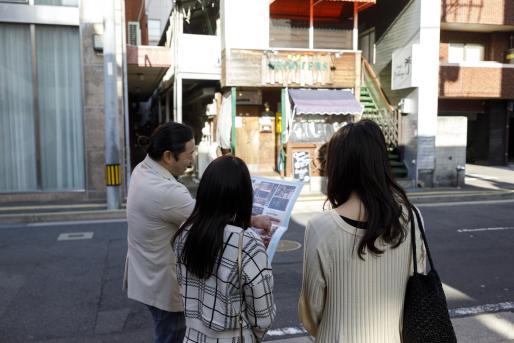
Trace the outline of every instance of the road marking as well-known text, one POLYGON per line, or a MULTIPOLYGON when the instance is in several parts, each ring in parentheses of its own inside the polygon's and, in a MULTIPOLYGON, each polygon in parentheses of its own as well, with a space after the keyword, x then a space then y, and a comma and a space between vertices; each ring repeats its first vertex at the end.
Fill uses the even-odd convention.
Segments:
POLYGON ((278 245, 276 251, 279 252, 288 252, 297 250, 301 248, 302 246, 300 242, 289 240, 281 240, 278 245))
POLYGON ((488 205, 503 204, 514 203, 514 200, 510 199, 511 200, 489 200, 473 201, 451 202, 428 203, 416 203, 417 208, 418 207, 432 207, 453 206, 474 205, 488 205))
POLYGON ((284 328, 274 329, 268 331, 266 335, 271 337, 278 336, 292 335, 303 334, 307 334, 307 332, 304 328, 300 327, 288 327, 284 328))
POLYGON ((465 317, 482 314, 489 313, 494 313, 499 312, 510 311, 514 309, 514 302, 502 302, 504 303, 490 304, 480 305, 472 307, 460 308, 450 309, 449 311, 450 317, 454 318, 465 317))
POLYGON ((57 241, 62 241, 77 240, 92 239, 93 235, 93 232, 74 232, 72 233, 62 233, 58 236, 57 241))
MULTIPOLYGON (((450 309, 449 314, 451 318, 460 318, 474 316, 484 314, 510 311, 514 309, 514 302, 502 302, 504 303, 492 304, 488 304, 471 307, 460 308, 450 309)), ((272 337, 288 336, 291 335, 307 334, 307 331, 302 327, 287 327, 283 328, 280 328, 269 330, 266 335, 272 337)))
POLYGON ((65 226, 74 225, 72 226, 80 225, 101 224, 120 223, 124 223, 128 220, 124 219, 106 219, 104 220, 94 220, 72 221, 67 221, 49 222, 45 222, 27 223, 26 226, 31 227, 60 226, 65 226))
POLYGON ((468 229, 460 229, 456 230, 460 233, 467 232, 471 232, 490 231, 495 231, 510 230, 514 230, 514 227, 493 227, 491 228, 486 228, 468 229))

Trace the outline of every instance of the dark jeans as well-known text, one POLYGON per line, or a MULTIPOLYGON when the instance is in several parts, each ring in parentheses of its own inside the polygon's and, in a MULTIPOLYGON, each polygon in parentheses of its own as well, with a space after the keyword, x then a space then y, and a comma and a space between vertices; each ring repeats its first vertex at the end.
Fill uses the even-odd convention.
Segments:
POLYGON ((184 338, 186 329, 184 312, 170 312, 162 310, 152 306, 147 305, 153 317, 155 330, 155 343, 182 343, 184 338))

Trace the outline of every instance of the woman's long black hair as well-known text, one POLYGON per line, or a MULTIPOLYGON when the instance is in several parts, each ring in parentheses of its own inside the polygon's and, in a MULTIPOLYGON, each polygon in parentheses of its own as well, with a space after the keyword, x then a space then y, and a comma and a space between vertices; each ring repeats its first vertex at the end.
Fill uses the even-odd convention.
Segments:
POLYGON ((179 260, 184 264, 189 272, 201 279, 205 279, 212 275, 218 262, 222 252, 224 229, 228 223, 245 229, 250 226, 253 200, 253 190, 250 175, 246 164, 240 159, 233 156, 227 155, 218 158, 211 162, 204 172, 198 188, 195 207, 191 215, 180 228, 173 238, 173 243, 184 230, 189 229, 179 260))
POLYGON ((375 244, 378 238, 395 248, 405 240, 406 230, 402 222, 411 219, 412 205, 409 201, 405 192, 395 180, 392 174, 384 136, 378 125, 373 121, 364 119, 358 122, 348 124, 337 131, 328 143, 325 170, 327 178, 327 197, 333 208, 337 207, 345 203, 354 191, 363 203, 367 219, 367 228, 359 243, 358 254, 362 260, 367 251, 378 256, 384 252, 375 244), (405 218, 402 212, 402 207, 408 210, 408 218, 405 218))

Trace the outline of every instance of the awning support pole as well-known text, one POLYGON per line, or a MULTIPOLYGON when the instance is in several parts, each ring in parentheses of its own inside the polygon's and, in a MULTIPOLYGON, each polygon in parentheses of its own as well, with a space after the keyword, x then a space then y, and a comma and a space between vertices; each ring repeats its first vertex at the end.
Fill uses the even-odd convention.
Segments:
POLYGON ((313 49, 314 31, 314 6, 313 1, 315 0, 310 0, 310 17, 309 36, 309 49, 313 49))
POLYGON ((356 1, 354 4, 353 27, 353 51, 358 50, 358 4, 356 1))
POLYGON ((232 119, 231 132, 231 149, 232 155, 236 156, 236 129, 235 125, 236 121, 236 98, 237 96, 236 87, 231 87, 231 115, 232 119))

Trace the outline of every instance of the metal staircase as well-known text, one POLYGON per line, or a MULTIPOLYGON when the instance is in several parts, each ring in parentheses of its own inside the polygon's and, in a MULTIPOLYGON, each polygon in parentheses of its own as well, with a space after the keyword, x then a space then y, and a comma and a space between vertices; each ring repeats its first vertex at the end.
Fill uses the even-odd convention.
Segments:
POLYGON ((385 136, 391 167, 394 175, 397 179, 406 178, 408 174, 407 167, 401 158, 400 151, 398 147, 400 130, 399 123, 399 112, 391 106, 381 87, 379 82, 372 68, 367 61, 363 58, 363 74, 362 85, 360 91, 360 101, 364 108, 362 119, 369 119, 375 121, 381 128, 385 136))

